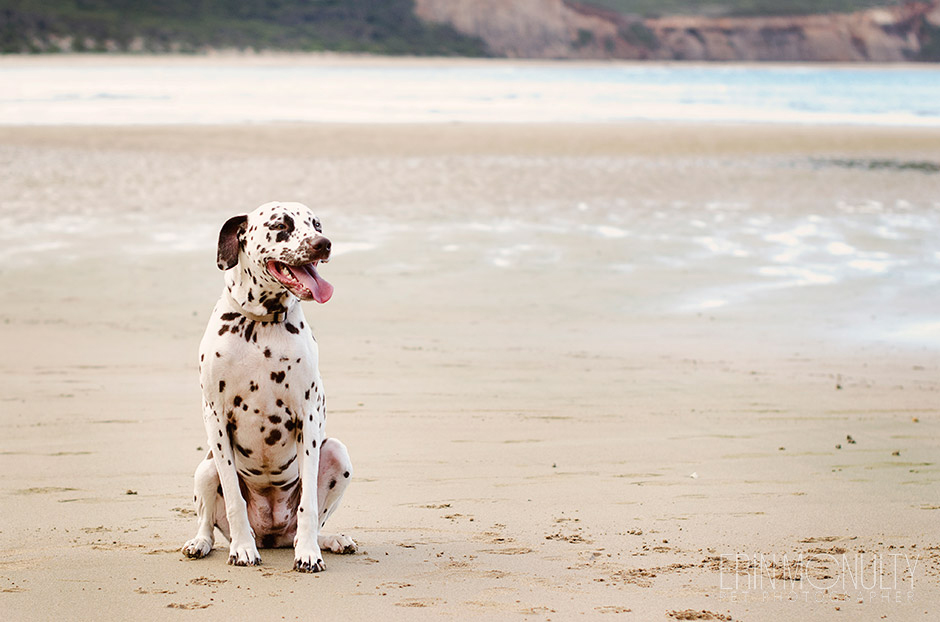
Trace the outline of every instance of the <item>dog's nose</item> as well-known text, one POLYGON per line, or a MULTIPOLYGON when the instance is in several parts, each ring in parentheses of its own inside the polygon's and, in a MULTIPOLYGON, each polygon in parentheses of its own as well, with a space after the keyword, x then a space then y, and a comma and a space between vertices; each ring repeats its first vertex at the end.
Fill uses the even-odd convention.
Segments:
POLYGON ((320 236, 315 241, 313 245, 313 252, 319 256, 328 257, 331 251, 331 244, 330 240, 324 237, 320 236))

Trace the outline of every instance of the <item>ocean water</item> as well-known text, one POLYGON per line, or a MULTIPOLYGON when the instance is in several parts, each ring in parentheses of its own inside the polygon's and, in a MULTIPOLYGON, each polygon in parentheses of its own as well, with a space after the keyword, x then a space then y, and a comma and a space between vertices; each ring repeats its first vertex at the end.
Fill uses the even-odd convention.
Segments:
POLYGON ((418 123, 453 122, 606 122, 650 120, 940 126, 940 68, 931 65, 893 67, 841 66, 605 64, 492 61, 402 61, 271 59, 262 62, 190 58, 161 60, 156 58, 143 59, 28 60, 0 58, 0 124, 204 124, 284 122, 357 122, 418 123))
MULTIPOLYGON (((331 233, 338 259, 349 253, 374 253, 376 270, 391 276, 456 264, 569 281, 610 292, 608 307, 628 315, 731 316, 739 312, 845 337, 940 349, 940 154, 918 154, 916 162, 819 159, 797 154, 755 158, 731 154, 711 156, 368 156, 330 158, 318 156, 314 145, 308 158, 232 155, 25 149, 0 143, 0 259, 8 271, 23 266, 66 265, 99 252, 150 261, 161 253, 186 254, 210 265, 219 224, 253 196, 259 203, 278 197, 302 200, 316 209, 331 233), (407 262, 388 260, 399 244, 422 249, 407 262)), ((477 122, 502 123, 663 121, 940 127, 940 70, 932 67, 723 66, 437 61, 269 61, 251 64, 194 59, 45 60, 0 60, 0 125, 75 124, 201 124, 295 122, 413 123, 477 122)))

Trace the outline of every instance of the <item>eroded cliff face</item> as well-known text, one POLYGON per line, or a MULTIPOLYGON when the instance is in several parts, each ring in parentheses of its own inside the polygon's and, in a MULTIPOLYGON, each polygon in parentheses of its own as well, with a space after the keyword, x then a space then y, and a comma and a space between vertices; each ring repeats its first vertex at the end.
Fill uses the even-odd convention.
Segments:
POLYGON ((620 35, 619 30, 622 21, 616 13, 596 10, 577 6, 563 0, 415 0, 415 11, 418 17, 426 21, 451 24, 459 32, 480 37, 494 55, 521 58, 643 58, 647 53, 620 35))
POLYGON ((448 23, 461 32, 480 37, 494 55, 529 58, 596 58, 725 61, 773 61, 894 62, 925 59, 924 51, 940 47, 940 0, 873 9, 855 13, 788 17, 718 18, 679 16, 651 19, 631 18, 608 10, 569 0, 415 0, 416 14, 426 21, 448 23))

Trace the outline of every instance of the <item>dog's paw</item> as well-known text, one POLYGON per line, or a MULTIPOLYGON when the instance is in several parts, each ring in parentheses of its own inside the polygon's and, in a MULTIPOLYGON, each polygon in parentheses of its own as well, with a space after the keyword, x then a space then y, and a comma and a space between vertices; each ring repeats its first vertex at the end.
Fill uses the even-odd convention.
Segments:
POLYGON ((230 548, 230 555, 228 560, 228 564, 238 566, 253 566, 261 564, 261 559, 254 541, 250 541, 246 544, 242 545, 237 545, 233 542, 230 548))
POLYGON ((295 557, 294 570, 307 573, 325 572, 326 568, 318 549, 312 550, 305 553, 300 550, 295 549, 295 557))
POLYGON ((335 535, 318 535, 318 543, 321 549, 328 550, 335 554, 350 554, 355 553, 358 549, 357 544, 350 538, 340 533, 335 535))
POLYGON ((197 537, 190 540, 183 546, 181 550, 184 555, 189 558, 196 559, 202 558, 208 555, 212 548, 213 544, 212 540, 202 537, 197 537))

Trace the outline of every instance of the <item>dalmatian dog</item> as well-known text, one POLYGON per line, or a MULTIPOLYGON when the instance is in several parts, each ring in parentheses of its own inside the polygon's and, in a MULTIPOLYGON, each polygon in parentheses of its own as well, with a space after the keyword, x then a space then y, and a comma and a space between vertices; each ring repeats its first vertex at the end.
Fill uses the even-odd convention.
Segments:
POLYGON ((298 301, 328 302, 334 289, 318 272, 319 264, 329 262, 332 243, 323 235, 320 222, 306 206, 298 203, 270 202, 248 214, 231 217, 220 229, 217 266, 224 271, 225 287, 215 307, 200 346, 200 378, 203 396, 203 416, 210 452, 196 469, 194 501, 198 520, 198 533, 181 548, 186 557, 202 558, 213 548, 215 526, 230 542, 228 563, 243 567, 260 564, 259 548, 294 546, 294 570, 316 573, 325 569, 321 549, 337 553, 355 553, 357 544, 345 535, 324 535, 320 531, 337 507, 353 472, 345 445, 324 435, 326 409, 324 389, 318 368, 318 347, 298 301))

